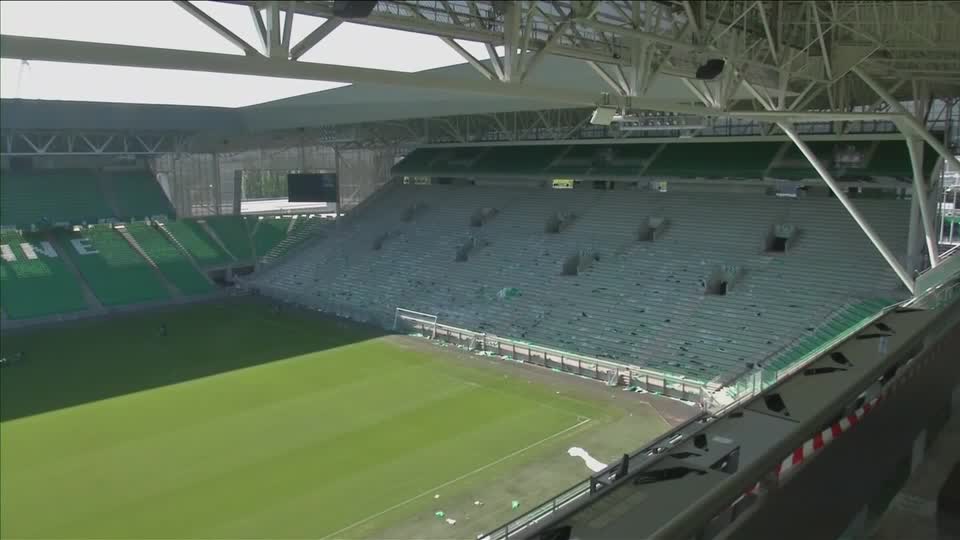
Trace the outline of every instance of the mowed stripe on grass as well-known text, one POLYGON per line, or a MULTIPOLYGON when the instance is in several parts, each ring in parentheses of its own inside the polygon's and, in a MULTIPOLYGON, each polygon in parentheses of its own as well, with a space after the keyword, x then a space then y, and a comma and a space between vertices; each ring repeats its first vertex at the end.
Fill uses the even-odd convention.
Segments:
MULTIPOLYGON (((578 417, 601 413, 592 405, 554 397, 531 385, 395 346, 381 339, 362 339, 262 364, 126 394, 4 421, 0 426, 0 498, 0 531, 4 537, 117 538, 146 537, 322 537, 576 424, 578 417)), ((298 349, 322 348, 321 324, 264 324, 260 307, 246 307, 251 318, 231 313, 223 321, 204 319, 220 336, 224 331, 217 324, 230 324, 241 346, 262 346, 251 334, 264 341, 298 339, 307 343, 298 349)), ((195 332, 173 333, 158 345, 130 340, 140 354, 125 353, 117 343, 115 354, 124 355, 124 374, 136 368, 163 372, 164 358, 142 352, 160 346, 162 354, 196 355, 195 332)), ((25 355, 31 364, 3 370, 3 389, 57 375, 56 367, 63 359, 47 359, 42 347, 25 355)), ((108 369, 114 364, 96 357, 80 379, 117 376, 108 369)), ((114 325, 106 325, 97 332, 84 332, 93 341, 108 340, 114 325)), ((221 337, 219 354, 243 354, 243 350, 221 337)), ((166 367, 182 370, 180 356, 166 367)), ((73 343, 73 351, 84 351, 84 343, 73 343)))

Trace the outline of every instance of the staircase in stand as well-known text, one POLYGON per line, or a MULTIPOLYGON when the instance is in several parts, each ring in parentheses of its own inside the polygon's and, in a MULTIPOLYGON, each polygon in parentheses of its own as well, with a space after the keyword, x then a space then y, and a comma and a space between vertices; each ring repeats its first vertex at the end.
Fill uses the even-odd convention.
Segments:
POLYGON ((225 244, 219 237, 211 226, 204 220, 198 220, 197 222, 203 229, 218 245, 231 259, 235 262, 239 260, 228 248, 225 244))
POLYGON ((196 260, 186 248, 180 242, 166 227, 162 222, 154 222, 154 226, 178 249, 197 271, 209 280, 209 276, 201 267, 196 260))
POLYGON ((159 268, 155 261, 151 258, 137 241, 123 225, 119 225, 113 229, 120 234, 140 256, 144 258, 153 270, 155 274, 171 295, 175 298, 182 298, 184 295, 174 284, 169 281, 159 268))
POLYGON ((306 242, 312 237, 317 236, 322 238, 323 234, 317 235, 323 221, 321 218, 312 218, 306 223, 299 227, 267 252, 260 260, 261 264, 268 265, 294 248, 306 242))
POLYGON ((47 233, 44 239, 52 244, 58 252, 62 254, 60 258, 76 280, 80 286, 84 300, 90 310, 96 313, 102 313, 106 311, 103 305, 99 299, 93 292, 91 287, 83 275, 75 265, 73 259, 66 246, 60 243, 52 233, 47 233))

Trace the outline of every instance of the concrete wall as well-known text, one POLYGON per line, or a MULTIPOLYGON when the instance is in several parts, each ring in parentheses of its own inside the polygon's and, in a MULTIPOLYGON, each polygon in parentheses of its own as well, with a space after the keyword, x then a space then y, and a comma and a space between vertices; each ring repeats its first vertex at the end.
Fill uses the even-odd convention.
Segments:
POLYGON ((930 361, 925 364, 853 429, 835 441, 788 483, 769 497, 755 512, 747 513, 740 524, 726 536, 726 540, 754 540, 760 538, 774 538, 785 540, 833 539, 842 537, 856 537, 857 522, 881 513, 909 476, 913 452, 919 436, 925 432, 936 431, 960 381, 960 367, 956 353, 960 348, 960 324, 955 324, 938 345, 923 353, 932 355, 930 361))

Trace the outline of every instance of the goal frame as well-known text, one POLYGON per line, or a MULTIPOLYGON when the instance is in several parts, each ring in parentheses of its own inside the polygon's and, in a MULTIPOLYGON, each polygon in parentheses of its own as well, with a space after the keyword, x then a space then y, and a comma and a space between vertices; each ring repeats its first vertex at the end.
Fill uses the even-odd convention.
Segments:
POLYGON ((430 314, 398 307, 395 310, 395 315, 393 325, 393 330, 397 330, 399 321, 402 320, 407 320, 422 324, 424 329, 429 329, 430 333, 430 339, 435 339, 437 330, 438 318, 437 314, 430 314))

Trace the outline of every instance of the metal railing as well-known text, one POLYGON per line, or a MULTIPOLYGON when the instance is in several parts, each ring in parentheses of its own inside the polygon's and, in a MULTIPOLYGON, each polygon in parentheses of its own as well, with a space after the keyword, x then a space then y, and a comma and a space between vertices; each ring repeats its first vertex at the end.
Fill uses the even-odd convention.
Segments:
MULTIPOLYGON (((611 481, 623 468, 624 464, 621 460, 577 483, 516 518, 480 537, 479 540, 505 540, 561 510, 571 504, 588 495, 600 492, 610 485, 611 481)), ((702 412, 658 438, 647 445, 627 455, 626 470, 633 470, 639 468, 648 461, 665 452, 694 433, 700 430, 710 417, 707 413, 702 412)))
POLYGON ((536 365, 572 374, 604 381, 614 378, 647 391, 686 401, 701 403, 705 394, 705 382, 698 380, 691 380, 658 371, 608 360, 601 359, 491 334, 460 328, 435 321, 432 314, 423 314, 404 308, 396 308, 395 313, 394 328, 398 329, 401 322, 422 335, 466 348, 479 353, 536 365))
MULTIPOLYGON (((758 384, 745 384, 745 391, 736 395, 734 400, 715 412, 706 410, 682 425, 662 436, 652 443, 629 456, 628 470, 634 470, 648 460, 668 450, 704 428, 709 423, 717 419, 737 405, 771 387, 818 359, 826 352, 842 343, 855 333, 872 324, 892 310, 901 307, 924 306, 928 309, 942 309, 960 296, 960 273, 955 273, 916 298, 885 307, 872 316, 865 319, 825 343, 788 368, 778 371, 774 380, 764 384, 761 377, 757 377, 758 384)), ((605 485, 603 478, 609 478, 619 470, 621 463, 617 463, 579 483, 526 513, 483 536, 481 540, 505 540, 545 518, 554 514, 564 506, 588 494, 595 493, 605 485)), ((735 386, 748 377, 756 377, 757 369, 743 373, 727 383, 709 382, 704 386, 712 393, 735 386)))

